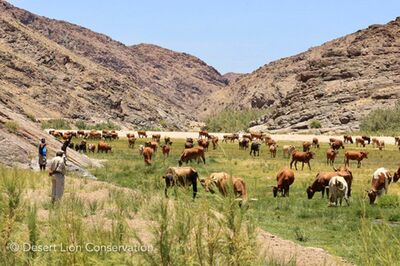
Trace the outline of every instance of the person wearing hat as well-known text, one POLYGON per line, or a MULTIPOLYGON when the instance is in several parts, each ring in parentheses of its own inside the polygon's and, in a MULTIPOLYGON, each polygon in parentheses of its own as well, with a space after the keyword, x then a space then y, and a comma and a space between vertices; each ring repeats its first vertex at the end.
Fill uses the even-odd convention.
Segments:
POLYGON ((47 160, 46 162, 47 152, 46 143, 44 138, 42 138, 39 144, 38 150, 39 156, 39 165, 40 171, 45 171, 46 169, 47 160))
POLYGON ((52 203, 53 203, 58 200, 63 196, 64 188, 64 184, 66 168, 64 153, 63 151, 57 151, 56 153, 56 157, 53 158, 50 164, 49 174, 52 178, 52 203))

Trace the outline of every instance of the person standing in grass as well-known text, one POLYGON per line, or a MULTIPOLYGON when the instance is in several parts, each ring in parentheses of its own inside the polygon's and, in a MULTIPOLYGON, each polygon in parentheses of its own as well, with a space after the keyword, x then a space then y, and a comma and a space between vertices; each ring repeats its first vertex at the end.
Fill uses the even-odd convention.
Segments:
POLYGON ((47 154, 47 150, 46 143, 44 138, 42 138, 39 144, 38 150, 39 156, 39 165, 40 171, 45 171, 46 169, 47 159, 46 161, 47 154))
POLYGON ((56 155, 53 159, 50 164, 50 170, 49 174, 52 178, 52 203, 53 203, 58 200, 63 196, 64 190, 64 185, 66 166, 65 160, 64 153, 63 151, 57 151, 56 155))

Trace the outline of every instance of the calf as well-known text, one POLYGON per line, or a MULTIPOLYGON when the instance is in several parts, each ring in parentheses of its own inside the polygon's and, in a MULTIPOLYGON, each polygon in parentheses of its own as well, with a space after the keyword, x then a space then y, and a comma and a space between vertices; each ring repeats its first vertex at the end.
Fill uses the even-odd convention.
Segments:
POLYGON ((243 138, 243 139, 239 141, 239 149, 242 150, 247 150, 249 146, 249 140, 247 138, 243 138))
POLYGON ((325 162, 329 165, 333 165, 335 161, 335 159, 339 151, 331 148, 328 148, 327 152, 326 153, 327 162, 325 162))
POLYGON ((342 202, 343 198, 344 198, 347 204, 348 205, 349 205, 348 198, 347 199, 348 190, 348 186, 346 181, 343 177, 339 176, 335 176, 330 179, 329 184, 330 198, 330 205, 331 207, 334 203, 337 207, 339 201, 340 206, 342 206, 342 202))
POLYGON ((205 161, 204 148, 202 147, 196 147, 192 148, 184 149, 183 153, 182 153, 179 161, 178 162, 180 167, 183 163, 187 163, 186 164, 193 159, 197 159, 197 161, 199 164, 201 159, 205 165, 206 162, 205 161))
POLYGON ((146 131, 141 130, 141 131, 136 132, 138 133, 138 138, 147 138, 147 134, 146 131))
POLYGON ((216 186, 220 193, 225 197, 229 195, 228 190, 230 183, 233 187, 233 192, 236 197, 240 197, 243 201, 247 201, 247 190, 246 185, 242 177, 232 177, 223 171, 218 173, 213 173, 205 179, 201 179, 200 182, 204 188, 206 192, 215 193, 214 186, 216 186))
POLYGON ((365 143, 364 139, 360 138, 356 138, 356 145, 358 148, 359 143, 362 147, 365 147, 365 143))
POLYGON ((162 145, 162 152, 164 156, 165 158, 165 156, 169 157, 170 150, 170 146, 166 144, 162 145))
POLYGON ((319 147, 319 142, 318 138, 314 137, 312 141, 312 146, 315 148, 319 148, 320 146, 319 147))
POLYGON ((344 135, 343 139, 344 137, 344 143, 349 143, 353 144, 353 140, 352 136, 348 135, 344 135))
POLYGON ((218 144, 219 138, 215 136, 212 136, 211 139, 213 147, 213 150, 215 150, 218 144))
POLYGON ((289 196, 289 191, 290 185, 292 185, 295 179, 294 172, 291 170, 286 168, 278 172, 276 179, 277 181, 277 187, 273 186, 273 190, 272 188, 274 198, 275 196, 276 198, 279 192, 283 197, 289 196))
POLYGON ((382 196, 385 192, 386 195, 388 190, 388 185, 389 185, 392 179, 390 172, 384 168, 378 168, 374 173, 371 181, 372 187, 369 191, 367 190, 368 195, 370 202, 370 204, 374 204, 376 199, 378 196, 382 196))
POLYGON ((343 141, 339 140, 333 140, 335 141, 331 142, 330 143, 331 148, 337 150, 341 148, 344 149, 344 146, 343 141))
POLYGON ((310 160, 314 158, 314 153, 310 152, 311 151, 306 152, 294 151, 292 154, 292 159, 290 163, 290 168, 292 169, 293 162, 295 164, 295 168, 297 171, 297 163, 298 161, 302 162, 302 171, 306 162, 308 166, 311 171, 310 160))
POLYGON ((362 139, 368 142, 369 145, 371 141, 371 138, 368 136, 364 136, 366 135, 362 136, 362 139))
POLYGON ((151 161, 153 153, 153 149, 150 147, 144 147, 143 151, 142 152, 145 164, 147 165, 151 165, 151 161))
POLYGON ((385 146, 385 142, 382 140, 378 142, 378 146, 377 146, 379 150, 382 150, 385 146))
POLYGON ((190 186, 191 184, 193 191, 193 199, 195 199, 198 190, 197 189, 197 184, 198 174, 196 170, 190 167, 172 167, 168 168, 164 176, 163 175, 163 180, 164 178, 166 183, 165 192, 165 197, 169 197, 167 192, 169 188, 176 185, 185 187, 186 186, 190 186))
POLYGON ((256 153, 258 157, 259 155, 259 154, 261 143, 256 142, 252 142, 251 145, 250 151, 250 155, 256 156, 256 153))
POLYGON ((129 137, 128 140, 128 147, 130 148, 134 148, 135 143, 136 139, 135 137, 129 137))
POLYGON ((269 150, 271 155, 271 158, 275 158, 276 157, 277 149, 278 145, 277 144, 273 144, 269 146, 269 150))
POLYGON ((304 141, 306 142, 303 142, 303 152, 311 151, 310 150, 311 145, 312 147, 312 143, 308 141, 304 141))
POLYGON ((357 167, 360 168, 361 166, 361 162, 365 157, 367 160, 368 156, 368 152, 362 151, 347 151, 346 153, 345 151, 345 156, 344 161, 345 165, 349 166, 349 161, 351 160, 355 160, 358 162, 357 167))
POLYGON ((161 135, 159 134, 153 134, 152 137, 152 141, 159 143, 160 143, 161 135))
POLYGON ((282 149, 283 149, 283 157, 286 158, 290 158, 290 156, 293 152, 294 150, 295 152, 296 147, 292 145, 284 145, 282 149))

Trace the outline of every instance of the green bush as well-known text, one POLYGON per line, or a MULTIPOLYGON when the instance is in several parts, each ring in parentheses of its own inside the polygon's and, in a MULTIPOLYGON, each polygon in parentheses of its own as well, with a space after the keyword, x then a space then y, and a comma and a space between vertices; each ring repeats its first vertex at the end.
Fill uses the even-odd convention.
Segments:
POLYGON ((79 120, 75 122, 75 126, 80 130, 84 130, 89 129, 88 125, 83 121, 81 120, 79 120))
POLYGON ((394 107, 390 108, 384 108, 375 110, 371 112, 362 118, 360 125, 360 130, 368 132, 377 132, 400 131, 400 101, 398 101, 394 107))
POLYGON ((316 120, 312 120, 309 125, 309 127, 313 129, 320 128, 323 126, 321 124, 320 121, 316 120))
POLYGON ((5 124, 5 126, 9 132, 14 133, 16 133, 18 131, 19 127, 18 123, 14 121, 7 121, 5 124))
POLYGON ((121 128, 120 126, 116 124, 109 120, 106 122, 98 123, 91 127, 90 128, 90 129, 101 130, 120 130, 121 128))
POLYGON ((213 132, 235 132, 247 129, 249 127, 249 123, 254 120, 266 114, 267 114, 268 110, 264 109, 250 109, 248 110, 225 110, 219 113, 209 116, 205 121, 206 125, 206 129, 213 132))
POLYGON ((64 119, 49 119, 51 120, 43 121, 41 124, 42 129, 71 129, 69 123, 64 119))

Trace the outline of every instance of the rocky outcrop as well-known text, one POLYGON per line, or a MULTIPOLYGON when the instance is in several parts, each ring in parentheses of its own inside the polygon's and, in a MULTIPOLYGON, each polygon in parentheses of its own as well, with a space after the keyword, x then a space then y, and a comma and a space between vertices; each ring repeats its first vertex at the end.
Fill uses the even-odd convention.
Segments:
POLYGON ((385 25, 373 25, 368 28, 310 49, 303 53, 290 57, 281 59, 266 65, 240 79, 236 82, 214 95, 215 103, 209 102, 205 108, 214 109, 232 108, 236 109, 259 108, 266 108, 270 110, 268 114, 252 122, 249 126, 263 125, 265 130, 292 129, 307 129, 311 120, 319 120, 323 127, 352 130, 358 128, 360 119, 369 112, 377 108, 391 106, 400 98, 400 18, 385 25))

